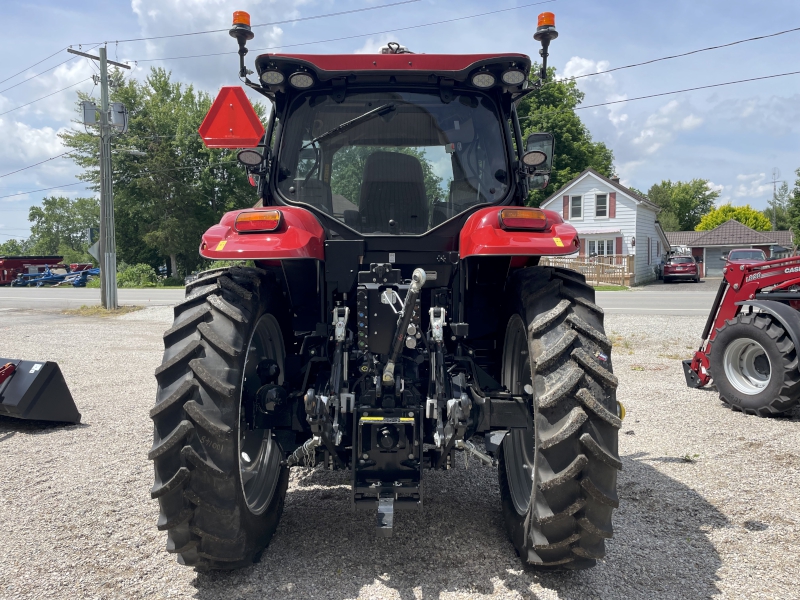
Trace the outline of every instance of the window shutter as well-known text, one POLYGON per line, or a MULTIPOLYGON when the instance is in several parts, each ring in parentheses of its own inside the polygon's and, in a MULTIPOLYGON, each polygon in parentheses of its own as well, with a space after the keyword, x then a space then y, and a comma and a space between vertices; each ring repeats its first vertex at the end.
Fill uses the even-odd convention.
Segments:
POLYGON ((569 196, 564 196, 563 199, 563 218, 565 221, 569 219, 569 213, 570 203, 569 196))
POLYGON ((586 254, 586 247, 587 241, 585 240, 581 240, 579 251, 579 257, 584 257, 586 254))
POLYGON ((609 194, 608 204, 609 202, 608 212, 609 218, 616 218, 616 194, 617 193, 613 192, 609 194))
POLYGON ((623 241, 622 237, 616 237, 615 252, 616 255, 621 255, 622 253, 622 241, 623 241))

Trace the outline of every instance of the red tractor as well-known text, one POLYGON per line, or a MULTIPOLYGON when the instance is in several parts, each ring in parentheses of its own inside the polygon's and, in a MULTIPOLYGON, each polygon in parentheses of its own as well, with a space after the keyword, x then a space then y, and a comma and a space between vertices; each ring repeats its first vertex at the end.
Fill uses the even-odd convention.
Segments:
POLYGON ((275 532, 283 507, 291 468, 318 465, 352 472, 352 508, 376 512, 378 535, 391 535, 395 511, 422 509, 424 471, 451 468, 458 452, 497 467, 503 514, 508 533, 523 561, 542 568, 586 569, 604 556, 617 498, 619 407, 602 312, 583 276, 571 270, 539 266, 540 256, 576 254, 580 243, 575 229, 556 213, 524 206, 530 189, 548 185, 554 137, 542 132, 523 139, 516 104, 542 85, 549 42, 557 37, 552 13, 541 14, 535 39, 542 41, 544 65, 537 81, 529 86, 530 58, 522 54, 446 55, 414 54, 394 43, 376 55, 261 55, 254 61, 259 83, 250 82, 244 59, 251 34, 248 14, 235 12, 232 34, 240 42, 240 74, 246 85, 271 100, 274 107, 265 133, 240 88, 224 88, 199 131, 210 146, 242 148, 239 156, 258 188, 256 207, 228 213, 203 236, 199 254, 211 260, 244 259, 256 266, 211 269, 186 287, 186 299, 174 308, 174 325, 164 334, 165 348, 153 410, 155 483, 150 495, 160 502, 159 528, 168 532, 167 548, 181 563, 203 569, 228 569, 249 565, 261 555, 275 532))
POLYGON ((687 386, 700 388, 713 381, 722 401, 732 408, 753 415, 768 416, 787 412, 800 403, 800 372, 798 368, 798 352, 800 339, 800 257, 794 257, 758 262, 728 262, 723 270, 724 276, 702 335, 703 342, 693 358, 683 361, 687 386))

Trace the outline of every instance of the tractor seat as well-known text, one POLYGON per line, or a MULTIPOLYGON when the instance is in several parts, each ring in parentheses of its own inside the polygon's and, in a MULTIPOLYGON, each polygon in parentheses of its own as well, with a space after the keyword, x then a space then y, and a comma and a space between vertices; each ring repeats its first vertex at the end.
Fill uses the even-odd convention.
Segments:
POLYGON ((378 232, 392 234, 419 234, 427 231, 428 219, 428 210, 424 179, 421 163, 416 157, 398 152, 377 151, 370 155, 366 161, 360 194, 359 211, 362 232, 378 232))
POLYGON ((334 214, 333 213, 332 194, 331 189, 325 182, 313 178, 306 181, 300 180, 297 186, 298 194, 297 201, 309 204, 317 208, 330 215, 334 214))

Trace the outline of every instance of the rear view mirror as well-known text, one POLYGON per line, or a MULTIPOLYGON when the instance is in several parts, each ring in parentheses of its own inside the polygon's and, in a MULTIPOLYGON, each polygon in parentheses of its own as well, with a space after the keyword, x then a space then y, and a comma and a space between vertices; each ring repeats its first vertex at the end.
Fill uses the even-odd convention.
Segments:
POLYGON ((531 175, 545 173, 550 173, 553 164, 554 144, 554 136, 550 133, 534 133, 527 137, 525 152, 522 158, 523 165, 525 164, 531 175))

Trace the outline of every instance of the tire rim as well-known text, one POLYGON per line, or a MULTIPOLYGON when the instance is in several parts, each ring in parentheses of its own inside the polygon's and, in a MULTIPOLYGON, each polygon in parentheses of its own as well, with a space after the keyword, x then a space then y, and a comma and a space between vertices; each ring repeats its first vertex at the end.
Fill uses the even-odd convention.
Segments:
POLYGON ((282 452, 270 429, 247 429, 245 414, 245 402, 254 403, 261 382, 257 374, 257 367, 262 360, 274 360, 282 370, 277 383, 282 385, 284 368, 284 349, 281 331, 276 319, 271 314, 264 314, 258 321, 253 331, 246 354, 239 406, 238 458, 239 462, 240 478, 244 498, 250 512, 257 515, 264 513, 272 501, 281 471, 282 452))
POLYGON ((726 377, 733 387, 741 393, 747 395, 758 395, 770 384, 772 368, 769 358, 761 344, 751 338, 740 338, 732 342, 726 347, 723 358, 724 369, 726 377))
MULTIPOLYGON (((535 456, 534 437, 524 430, 511 429, 504 439, 504 452, 506 471, 511 499, 517 512, 521 516, 527 514, 530 504, 533 487, 532 476, 535 456)), ((515 395, 522 395, 525 385, 532 385, 532 381, 525 324, 519 315, 514 315, 509 322, 506 333, 506 340, 503 353, 503 384, 515 395)))

